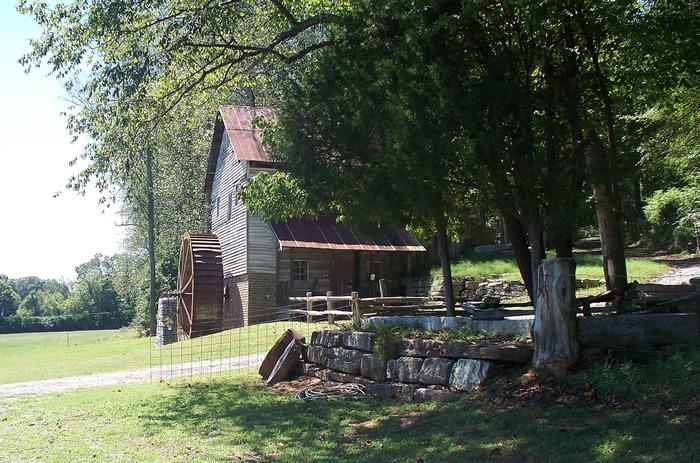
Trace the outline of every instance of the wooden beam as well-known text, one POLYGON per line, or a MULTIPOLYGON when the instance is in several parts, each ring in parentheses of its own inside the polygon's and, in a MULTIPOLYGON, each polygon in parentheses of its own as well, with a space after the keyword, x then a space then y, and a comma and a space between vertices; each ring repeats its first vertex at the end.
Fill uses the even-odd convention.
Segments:
POLYGON ((334 316, 335 302, 331 299, 333 295, 333 291, 327 291, 326 295, 327 299, 327 303, 328 321, 330 324, 334 324, 335 321, 334 316))
POLYGON ((359 294, 357 291, 353 291, 351 295, 352 297, 351 303, 352 313, 352 319, 353 325, 359 325, 362 317, 362 311, 361 311, 359 294))
POLYGON ((306 303, 307 311, 307 323, 311 323, 313 321, 313 317, 310 312, 313 311, 313 301, 311 300, 312 294, 312 292, 308 292, 306 293, 307 299, 307 305, 306 303))

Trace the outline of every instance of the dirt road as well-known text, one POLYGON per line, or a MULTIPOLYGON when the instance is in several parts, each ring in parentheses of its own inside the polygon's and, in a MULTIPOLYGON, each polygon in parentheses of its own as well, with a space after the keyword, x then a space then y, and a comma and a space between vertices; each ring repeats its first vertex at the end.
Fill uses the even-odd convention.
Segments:
POLYGON ((691 278, 700 277, 700 258, 689 258, 687 259, 680 259, 668 261, 668 263, 673 266, 664 274, 652 280, 653 283, 672 285, 687 284, 691 278))
POLYGON ((164 380, 185 376, 198 377, 204 375, 216 375, 221 373, 250 368, 257 369, 266 354, 252 354, 243 356, 184 363, 160 365, 147 368, 103 373, 80 376, 60 378, 5 384, 0 384, 0 398, 15 397, 30 394, 53 393, 104 386, 164 380))

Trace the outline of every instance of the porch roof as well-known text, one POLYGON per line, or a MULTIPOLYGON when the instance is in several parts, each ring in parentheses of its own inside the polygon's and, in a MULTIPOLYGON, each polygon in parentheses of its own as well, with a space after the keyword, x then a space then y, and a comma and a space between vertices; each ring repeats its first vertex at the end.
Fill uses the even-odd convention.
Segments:
POLYGON ((422 252, 426 250, 415 237, 405 230, 401 229, 382 230, 371 236, 360 234, 341 223, 336 223, 336 216, 321 216, 314 220, 306 219, 293 219, 283 222, 276 222, 271 224, 272 229, 276 236, 281 248, 303 248, 345 250, 422 252))

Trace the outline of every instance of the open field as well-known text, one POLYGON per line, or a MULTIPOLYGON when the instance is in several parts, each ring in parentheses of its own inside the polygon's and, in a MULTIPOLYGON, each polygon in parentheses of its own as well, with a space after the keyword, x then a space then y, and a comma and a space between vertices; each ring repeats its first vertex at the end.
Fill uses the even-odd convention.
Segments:
POLYGON ((266 352, 286 328, 293 327, 305 335, 326 325, 322 323, 308 324, 304 322, 275 322, 234 329, 174 344, 157 349, 152 347, 152 340, 148 338, 138 338, 136 331, 131 329, 69 332, 25 333, 0 335, 0 384, 98 373, 148 367, 154 365, 194 361, 266 352))
POLYGON ((0 462, 127 461, 172 462, 178 461, 375 462, 467 462, 692 462, 700 460, 698 397, 700 390, 700 348, 644 366, 625 364, 604 366, 572 376, 566 394, 541 400, 511 400, 502 405, 486 392, 450 402, 403 404, 369 398, 303 402, 293 400, 291 392, 275 393, 260 388, 254 376, 172 385, 144 384, 85 390, 57 395, 0 400, 0 431, 8 445, 0 446, 0 462), (583 382, 590 382, 600 396, 614 394, 623 399, 621 403, 583 400, 583 382))

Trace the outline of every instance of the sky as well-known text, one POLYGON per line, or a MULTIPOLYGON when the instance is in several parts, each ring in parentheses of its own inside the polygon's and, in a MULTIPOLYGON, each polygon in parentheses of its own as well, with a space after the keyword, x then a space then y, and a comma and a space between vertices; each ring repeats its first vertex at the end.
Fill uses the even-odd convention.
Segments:
POLYGON ((67 180, 76 168, 68 165, 69 161, 80 154, 80 145, 71 143, 72 138, 66 128, 66 119, 61 114, 68 106, 63 88, 55 78, 47 75, 48 69, 34 69, 28 76, 17 61, 28 48, 28 38, 38 36, 38 28, 31 18, 18 14, 14 8, 15 0, 0 0, 0 273, 12 278, 34 275, 44 278, 75 278, 74 268, 97 253, 112 254, 118 250, 123 237, 123 229, 117 225, 121 221, 112 207, 106 210, 98 204, 99 194, 93 189, 81 196, 74 192, 65 190, 67 180), (52 197, 60 191, 59 198, 52 197))

